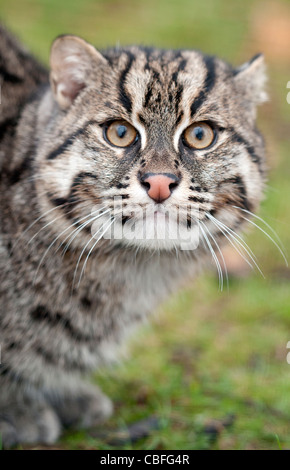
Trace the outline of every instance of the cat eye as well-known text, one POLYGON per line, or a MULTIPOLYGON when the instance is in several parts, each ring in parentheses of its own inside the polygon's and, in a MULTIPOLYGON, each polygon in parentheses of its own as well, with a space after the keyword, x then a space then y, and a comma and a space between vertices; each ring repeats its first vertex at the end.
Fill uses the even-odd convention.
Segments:
POLYGON ((128 147, 136 141, 138 135, 136 129, 132 125, 127 122, 123 120, 117 120, 112 122, 106 127, 104 131, 106 139, 108 142, 117 147, 128 147))
POLYGON ((212 144, 215 138, 215 133, 212 127, 208 123, 204 122, 198 122, 191 125, 185 130, 183 135, 185 143, 190 147, 198 150, 207 148, 212 144))

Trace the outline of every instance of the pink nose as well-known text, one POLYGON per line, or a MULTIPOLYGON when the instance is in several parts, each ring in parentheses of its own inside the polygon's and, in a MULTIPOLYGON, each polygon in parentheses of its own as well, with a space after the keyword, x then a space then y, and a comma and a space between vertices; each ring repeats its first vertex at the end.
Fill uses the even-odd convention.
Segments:
POLYGON ((173 189, 177 187, 179 183, 179 178, 173 174, 163 173, 157 174, 151 173, 147 173, 141 178, 141 182, 142 186, 146 189, 148 196, 156 202, 160 203, 164 201, 170 197, 173 189))

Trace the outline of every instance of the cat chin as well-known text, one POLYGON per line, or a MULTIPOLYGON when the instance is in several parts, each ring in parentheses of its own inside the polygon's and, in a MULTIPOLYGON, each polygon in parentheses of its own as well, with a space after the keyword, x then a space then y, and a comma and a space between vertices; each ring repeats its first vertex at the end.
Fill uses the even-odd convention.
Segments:
POLYGON ((149 239, 143 240, 132 240, 130 241, 126 240, 122 240, 122 244, 124 244, 129 247, 135 247, 133 248, 143 249, 151 251, 163 251, 172 252, 176 256, 176 251, 188 251, 193 252, 198 248, 198 244, 196 242, 188 243, 183 242, 185 241, 175 240, 171 240, 149 239))

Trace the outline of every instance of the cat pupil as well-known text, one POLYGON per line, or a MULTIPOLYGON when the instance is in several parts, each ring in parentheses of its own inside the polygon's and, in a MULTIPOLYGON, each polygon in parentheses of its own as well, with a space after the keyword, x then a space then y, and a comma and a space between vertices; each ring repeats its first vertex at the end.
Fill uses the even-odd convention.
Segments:
POLYGON ((204 130, 200 127, 198 127, 194 129, 194 133, 196 138, 201 141, 204 137, 204 130))
POLYGON ((127 130, 126 126, 122 125, 120 125, 119 127, 118 125, 117 131, 118 137, 122 139, 126 134, 127 130))

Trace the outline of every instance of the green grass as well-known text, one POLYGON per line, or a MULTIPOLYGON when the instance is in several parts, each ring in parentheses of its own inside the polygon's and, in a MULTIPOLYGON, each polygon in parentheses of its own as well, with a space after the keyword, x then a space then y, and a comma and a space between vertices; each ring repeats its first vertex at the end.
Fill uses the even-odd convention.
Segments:
MULTIPOLYGON (((289 272, 275 246, 260 231, 251 229, 246 239, 257 256, 266 278, 254 271, 246 279, 230 279, 229 291, 219 292, 217 277, 211 272, 190 283, 156 312, 150 323, 135 334, 130 343, 128 355, 121 364, 101 371, 93 378, 115 402, 115 414, 104 427, 107 436, 137 421, 153 415, 159 418, 160 426, 146 437, 132 444, 112 446, 108 437, 94 437, 87 432, 67 433, 56 447, 70 449, 108 449, 112 448, 139 449, 286 449, 290 447, 290 365, 286 362, 287 351, 286 346, 290 338, 290 303, 289 272), (210 424, 215 426, 217 430, 214 440, 206 430, 210 424), (222 425, 230 416, 234 417, 231 426, 222 425)), ((51 41, 56 35, 66 32, 82 35, 99 47, 117 44, 139 43, 168 47, 197 47, 208 53, 215 53, 237 64, 247 60, 258 50, 255 22, 262 7, 259 1, 242 1, 230 2, 223 0, 200 2, 196 0, 123 1, 113 0, 56 1, 0 0, 1 16, 33 51, 46 62, 51 41)), ((271 101, 260 110, 259 121, 268 143, 270 168, 268 189, 259 214, 278 232, 287 250, 290 244, 289 216, 289 142, 290 106, 286 101, 286 84, 290 79, 288 62, 265 51, 270 75, 269 86, 271 101)), ((280 0, 275 2, 275 11, 286 17, 284 9, 288 7, 290 28, 290 2, 280 0)), ((263 2, 263 14, 267 8, 268 2, 263 2)))
MULTIPOLYGON (((289 379, 289 366, 286 361, 288 335, 290 322, 286 305, 290 305, 290 294, 287 282, 264 280, 253 275, 249 280, 231 282, 229 293, 217 293, 217 282, 215 277, 204 276, 168 302, 155 317, 152 323, 136 335, 131 344, 129 359, 122 364, 96 376, 96 380, 115 402, 117 411, 107 427, 109 435, 111 429, 120 428, 151 415, 157 415, 162 421, 161 429, 152 432, 149 437, 131 446, 127 445, 123 448, 152 449, 276 449, 290 446, 288 433, 290 414, 289 379), (221 422, 230 415, 234 415, 234 424, 229 428, 221 429, 214 444, 204 431, 206 425, 214 420, 221 422)), ((91 448, 108 449, 106 442, 89 438, 86 433, 79 435, 69 434, 61 441, 66 448, 91 448)))

